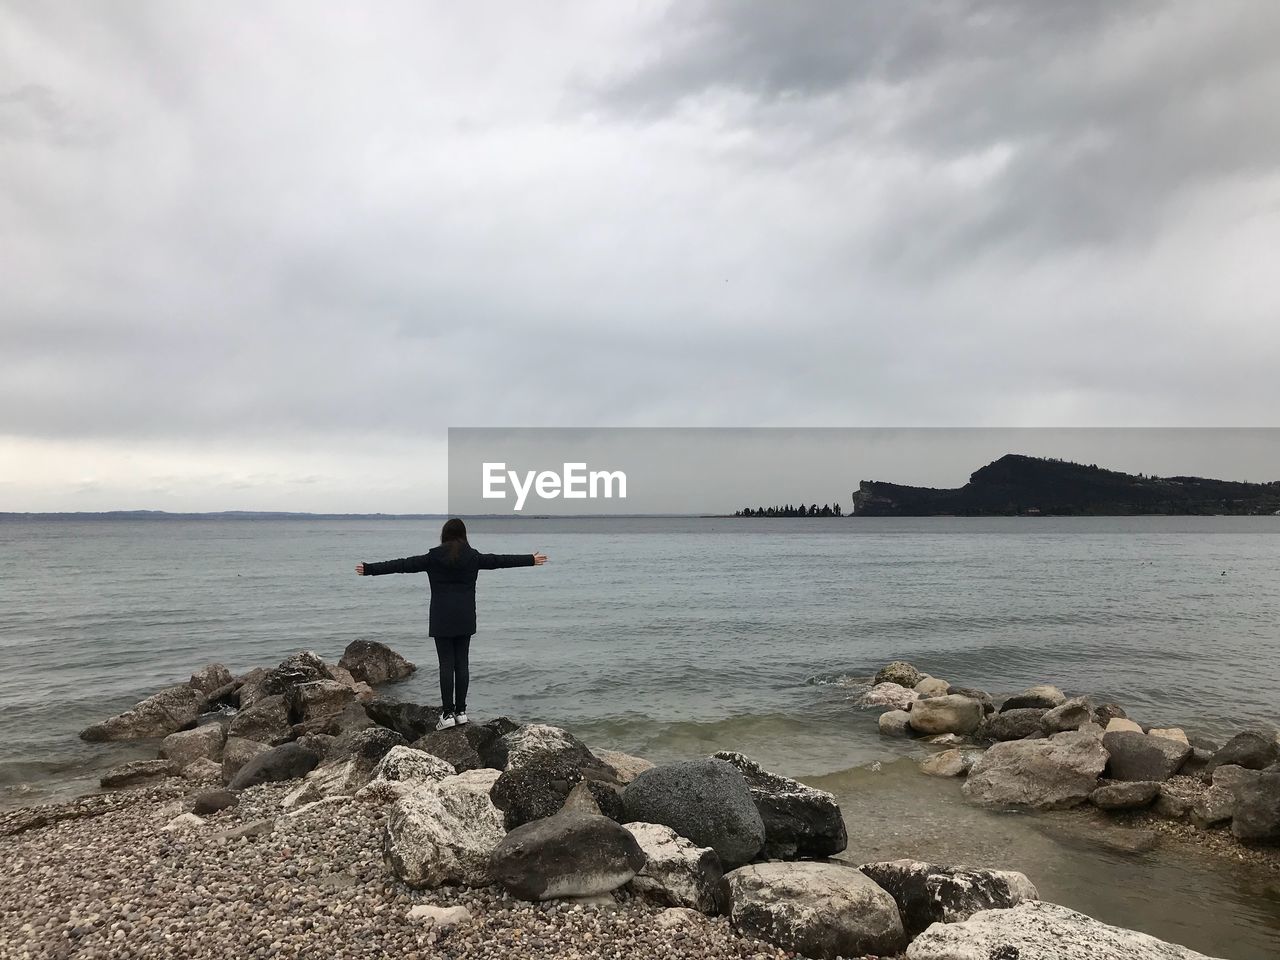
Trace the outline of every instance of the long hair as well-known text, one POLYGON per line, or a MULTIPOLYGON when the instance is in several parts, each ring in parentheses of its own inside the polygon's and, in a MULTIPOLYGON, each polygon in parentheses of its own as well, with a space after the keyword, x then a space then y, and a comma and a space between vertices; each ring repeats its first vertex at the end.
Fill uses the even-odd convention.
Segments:
POLYGON ((464 522, 459 518, 451 518, 443 525, 441 533, 441 544, 450 544, 450 559, 456 561, 464 548, 469 547, 466 528, 464 522))

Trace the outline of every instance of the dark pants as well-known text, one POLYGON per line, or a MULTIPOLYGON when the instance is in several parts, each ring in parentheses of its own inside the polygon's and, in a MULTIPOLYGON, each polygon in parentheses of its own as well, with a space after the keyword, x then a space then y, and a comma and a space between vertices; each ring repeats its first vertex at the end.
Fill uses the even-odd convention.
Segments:
POLYGON ((439 662, 439 675, 443 713, 465 712, 469 680, 469 646, 471 637, 468 635, 434 638, 439 662))

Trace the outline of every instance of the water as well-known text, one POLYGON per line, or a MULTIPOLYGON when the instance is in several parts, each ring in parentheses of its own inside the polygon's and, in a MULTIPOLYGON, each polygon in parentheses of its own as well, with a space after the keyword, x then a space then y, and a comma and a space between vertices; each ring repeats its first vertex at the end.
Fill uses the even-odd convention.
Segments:
MULTIPOLYGON (((1004 692, 1045 681, 1121 703, 1138 718, 1222 738, 1251 723, 1275 724, 1280 687, 1280 517, 1236 518, 825 520, 496 520, 472 524, 475 545, 496 552, 547 551, 550 565, 482 574, 479 631, 472 649, 472 713, 559 722, 590 742, 664 760, 731 748, 838 794, 851 830, 850 860, 913 856, 1023 869, 1049 899, 1233 960, 1272 958, 1280 951, 1280 894, 1276 877, 1163 847, 1143 855, 1118 854, 1076 814, 1066 818, 999 815, 963 805, 956 784, 922 777, 913 766, 924 747, 879 738, 874 715, 855 710, 848 699, 880 664, 901 657, 955 683, 1004 692)), ((421 553, 437 540, 439 522, 337 521, 9 521, 0 529, 0 803, 34 802, 92 787, 100 768, 155 748, 81 743, 77 731, 214 659, 242 671, 307 647, 335 660, 353 638, 381 639, 427 668, 393 690, 396 696, 435 702, 425 576, 354 577, 354 563, 421 553)))

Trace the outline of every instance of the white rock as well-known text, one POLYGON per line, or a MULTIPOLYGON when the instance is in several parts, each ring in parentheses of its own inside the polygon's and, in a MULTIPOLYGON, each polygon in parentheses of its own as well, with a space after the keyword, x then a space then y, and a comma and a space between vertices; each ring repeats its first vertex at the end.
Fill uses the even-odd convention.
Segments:
POLYGON ((976 761, 963 788, 965 797, 976 802, 998 806, 1026 806, 1038 809, 1059 809, 1083 803, 1098 785, 1098 779, 1107 764, 1108 752, 1092 734, 1073 731, 1058 734, 1048 739, 1006 741, 995 744, 976 761))
POLYGON ((408 914, 409 919, 440 927, 449 927, 472 920, 472 914, 465 906, 444 907, 424 904, 412 907, 408 914))
POLYGON ((921 699, 946 696, 950 686, 949 682, 931 677, 925 677, 915 685, 914 691, 921 699))
POLYGON ((506 769, 513 770, 522 767, 533 758, 544 753, 558 753, 562 751, 581 751, 589 760, 590 754, 583 744, 566 731, 558 727, 545 724, 526 724, 504 735, 500 740, 500 745, 505 752, 506 762, 506 769))
POLYGON ((910 714, 902 710, 890 710, 880 715, 878 722, 878 728, 881 735, 889 736, 908 737, 912 735, 910 724, 910 714))
POLYGON ((178 832, 205 826, 206 820, 190 812, 178 815, 171 820, 161 829, 166 832, 178 832))
POLYGON ((671 907, 660 912, 656 918, 657 925, 664 929, 669 929, 700 924, 704 921, 703 915, 694 909, 679 907, 671 907))
POLYGON ((647 770, 652 769, 655 765, 650 761, 618 751, 608 750, 594 750, 594 755, 601 761, 613 769, 618 775, 618 782, 624 785, 629 784, 637 776, 647 770))
POLYGON ((1177 741, 1189 745, 1189 741, 1185 732, 1180 728, 1152 728, 1148 731, 1148 735, 1155 737, 1161 737, 1177 741))
POLYGON ((984 708, 980 701, 959 695, 942 695, 919 700, 913 706, 909 714, 911 728, 918 733, 927 735, 950 733, 969 735, 975 731, 984 717, 984 708))
POLYGON ((884 682, 875 685, 858 699, 857 706, 867 708, 887 708, 899 710, 908 709, 921 695, 916 691, 892 682, 884 682))
POLYGON ((719 858, 712 849, 697 846, 665 825, 636 822, 624 825, 635 838, 648 859, 643 867, 630 884, 632 891, 647 902, 670 907, 683 907, 707 913, 718 912, 721 899, 720 883, 723 873, 719 858))
POLYGON ((371 780, 354 795, 358 801, 384 805, 396 801, 421 786, 432 783, 436 783, 456 774, 455 768, 443 759, 412 747, 395 746, 385 755, 374 770, 371 780))
POLYGON ((974 763, 974 756, 958 749, 949 749, 936 754, 921 762, 921 771, 928 775, 940 777, 959 777, 967 773, 974 763))
POLYGON ((1137 723, 1126 718, 1113 718, 1108 721, 1105 731, 1106 733, 1117 732, 1134 732, 1143 733, 1142 727, 1137 723))
POLYGON ((486 887, 491 881, 489 856, 505 835, 503 814, 494 806, 489 793, 501 772, 491 769, 479 769, 448 777, 438 782, 423 784, 396 802, 391 808, 384 836, 384 856, 390 870, 411 886, 432 888, 448 883, 486 887))
POLYGON ((1029 901, 1008 909, 982 911, 959 923, 934 923, 909 946, 906 952, 907 960, 987 960, 1006 957, 1021 960, 1188 960, 1210 960, 1203 955, 1141 933, 1111 926, 1059 905, 1037 901, 1029 901))

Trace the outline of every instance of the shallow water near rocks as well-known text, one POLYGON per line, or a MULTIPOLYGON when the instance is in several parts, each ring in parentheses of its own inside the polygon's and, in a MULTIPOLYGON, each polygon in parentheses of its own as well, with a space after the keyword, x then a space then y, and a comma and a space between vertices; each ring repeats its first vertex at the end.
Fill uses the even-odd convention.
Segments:
MULTIPOLYGON (((1280 684, 1280 517, 962 520, 494 520, 472 524, 474 545, 492 552, 546 551, 553 559, 545 568, 494 572, 481 578, 479 631, 472 648, 474 718, 499 714, 566 725, 589 743, 663 760, 731 749, 838 794, 850 826, 850 860, 914 857, 1021 869, 1050 900, 1231 960, 1280 956, 1280 900, 1275 877, 1166 844, 1146 853, 1123 854, 1103 844, 1079 816, 999 815, 964 805, 954 783, 925 778, 914 769, 925 747, 878 737, 874 714, 850 703, 878 666, 900 658, 958 684, 1007 693, 1041 681, 1121 703, 1138 719, 1221 738, 1249 724, 1275 724, 1280 684)), ((354 563, 424 552, 437 538, 439 522, 297 521, 5 521, 0 533, 0 804, 39 802, 92 788, 102 767, 154 752, 154 745, 83 744, 77 731, 215 659, 240 672, 307 647, 335 660, 349 641, 363 637, 387 642, 426 668, 388 694, 435 703, 425 577, 356 578, 354 563)))

